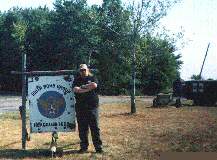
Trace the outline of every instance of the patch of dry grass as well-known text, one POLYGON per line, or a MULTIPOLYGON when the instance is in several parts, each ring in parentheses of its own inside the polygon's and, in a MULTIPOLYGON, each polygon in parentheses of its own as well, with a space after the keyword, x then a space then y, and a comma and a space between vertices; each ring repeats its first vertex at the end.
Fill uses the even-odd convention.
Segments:
MULTIPOLYGON (((93 145, 91 144, 89 148, 89 152, 84 154, 77 154, 76 152, 79 148, 79 140, 77 131, 68 133, 59 133, 58 147, 63 149, 64 153, 63 157, 58 157, 55 159, 137 159, 159 159, 160 154, 163 152, 173 151, 188 152, 217 152, 217 129, 216 125, 217 117, 217 108, 213 107, 183 107, 178 109, 174 107, 156 108, 152 108, 143 102, 137 101, 137 113, 132 115, 130 113, 130 104, 107 104, 101 106, 100 119, 101 134, 105 153, 101 154, 95 154, 93 145)), ((46 154, 50 145, 51 137, 51 133, 35 134, 31 134, 31 141, 27 142, 27 151, 21 151, 21 121, 17 112, 13 114, 0 115, 0 119, 1 123, 0 128, 0 159, 45 159, 49 158, 46 154)))

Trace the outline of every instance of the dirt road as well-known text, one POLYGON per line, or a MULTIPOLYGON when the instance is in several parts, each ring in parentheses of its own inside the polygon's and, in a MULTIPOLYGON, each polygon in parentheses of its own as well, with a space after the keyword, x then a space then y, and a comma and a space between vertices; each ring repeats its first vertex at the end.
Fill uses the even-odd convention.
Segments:
POLYGON ((21 106, 22 102, 22 98, 19 96, 0 96, 0 113, 14 111, 18 110, 19 106, 21 106))
MULTIPOLYGON (((19 107, 22 103, 22 99, 21 96, 4 96, 0 95, 0 113, 14 111, 18 111, 19 107)), ((99 98, 100 104, 113 103, 130 103, 130 97, 128 96, 99 96, 99 98)), ((144 103, 148 103, 148 104, 152 103, 153 97, 143 96, 141 97, 136 97, 136 101, 143 101, 144 103)))

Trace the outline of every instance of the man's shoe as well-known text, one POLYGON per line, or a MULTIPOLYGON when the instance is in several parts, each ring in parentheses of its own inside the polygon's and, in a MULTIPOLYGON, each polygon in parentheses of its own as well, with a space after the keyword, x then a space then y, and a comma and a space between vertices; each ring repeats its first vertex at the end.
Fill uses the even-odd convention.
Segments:
POLYGON ((101 149, 103 148, 98 148, 97 150, 96 148, 96 153, 102 153, 105 152, 101 149))
POLYGON ((80 154, 87 153, 87 149, 81 149, 77 152, 80 154))

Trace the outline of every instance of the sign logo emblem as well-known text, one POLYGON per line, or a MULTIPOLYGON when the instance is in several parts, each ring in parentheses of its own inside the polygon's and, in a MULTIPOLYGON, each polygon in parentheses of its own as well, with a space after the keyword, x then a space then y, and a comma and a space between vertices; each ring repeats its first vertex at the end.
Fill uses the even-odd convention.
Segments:
POLYGON ((64 98, 63 95, 55 91, 48 91, 44 93, 37 99, 37 104, 39 112, 44 116, 48 118, 56 118, 62 115, 65 110, 66 107, 66 103, 64 98))

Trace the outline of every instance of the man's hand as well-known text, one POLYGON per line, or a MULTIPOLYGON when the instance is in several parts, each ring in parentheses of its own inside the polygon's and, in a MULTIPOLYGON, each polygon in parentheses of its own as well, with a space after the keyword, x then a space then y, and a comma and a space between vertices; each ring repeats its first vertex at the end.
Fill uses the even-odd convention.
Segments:
POLYGON ((87 89, 87 86, 85 85, 83 85, 79 88, 86 89, 87 89))
POLYGON ((74 87, 73 90, 75 93, 79 93, 79 90, 82 88, 78 87, 74 87))

